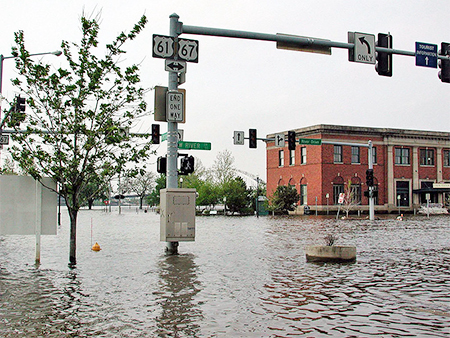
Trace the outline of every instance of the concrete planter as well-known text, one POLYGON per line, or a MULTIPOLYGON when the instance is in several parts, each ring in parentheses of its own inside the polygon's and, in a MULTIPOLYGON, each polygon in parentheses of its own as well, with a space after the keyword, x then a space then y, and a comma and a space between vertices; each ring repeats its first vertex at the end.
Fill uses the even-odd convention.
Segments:
POLYGON ((306 246, 305 249, 306 258, 307 262, 352 262, 356 261, 356 246, 334 246, 336 245, 329 246, 325 246, 319 245, 317 246, 306 246))

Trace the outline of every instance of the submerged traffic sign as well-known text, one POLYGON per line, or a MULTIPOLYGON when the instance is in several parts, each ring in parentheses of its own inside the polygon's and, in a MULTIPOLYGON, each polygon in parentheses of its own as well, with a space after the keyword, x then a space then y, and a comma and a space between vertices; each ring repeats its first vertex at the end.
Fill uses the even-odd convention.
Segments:
POLYGON ((418 42, 415 43, 416 48, 415 53, 416 66, 420 66, 433 68, 437 68, 437 45, 433 44, 424 43, 418 42))

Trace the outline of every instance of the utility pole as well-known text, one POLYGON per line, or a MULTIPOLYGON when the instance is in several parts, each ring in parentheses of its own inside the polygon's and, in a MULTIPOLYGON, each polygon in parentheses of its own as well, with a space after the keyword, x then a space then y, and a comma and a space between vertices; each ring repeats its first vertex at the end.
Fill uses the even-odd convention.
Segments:
MULTIPOLYGON (((178 145, 178 122, 172 122, 168 122, 167 143, 167 165, 166 188, 178 188, 178 174, 177 167, 178 145)), ((170 36, 177 39, 179 34, 179 16, 175 13, 170 16, 170 36)), ((174 72, 169 72, 168 79, 168 91, 178 91, 178 75, 174 72)), ((178 253, 178 248, 179 242, 166 242, 166 251, 170 254, 174 254, 178 253)))

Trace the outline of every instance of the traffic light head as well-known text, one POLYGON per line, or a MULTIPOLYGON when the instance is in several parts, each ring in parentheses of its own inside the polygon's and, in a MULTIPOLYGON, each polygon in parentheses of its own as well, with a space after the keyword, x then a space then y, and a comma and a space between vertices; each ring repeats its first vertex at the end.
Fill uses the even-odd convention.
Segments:
POLYGON ((14 104, 11 108, 10 113, 10 117, 8 123, 7 122, 8 127, 19 127, 21 122, 25 121, 26 116, 25 112, 24 114, 26 108, 25 103, 25 98, 20 97, 20 95, 15 98, 15 100, 14 104))
MULTIPOLYGON (((393 68, 392 61, 392 53, 381 52, 377 51, 377 57, 376 55, 377 62, 375 66, 376 70, 380 76, 387 76, 391 77, 393 68)), ((377 46, 385 48, 392 48, 393 44, 393 37, 389 34, 379 33, 378 36, 377 46)))
POLYGON ((255 129, 249 129, 249 147, 252 148, 257 148, 257 130, 255 129))
POLYGON ((288 149, 291 150, 295 150, 296 146, 296 135, 294 131, 288 131, 288 149))
POLYGON ((366 172, 366 183, 368 187, 373 187, 374 185, 374 174, 373 169, 367 169, 366 172))
POLYGON ((157 162, 157 172, 162 174, 166 174, 167 168, 167 157, 163 156, 165 157, 158 157, 157 162))
MULTIPOLYGON (((450 83, 450 61, 449 59, 445 60, 439 59, 438 62, 441 69, 438 74, 438 75, 442 82, 450 83)), ((449 57, 450 55, 450 44, 448 43, 442 42, 441 45, 441 49, 438 54, 449 57)))
POLYGON ((152 144, 160 144, 160 125, 158 124, 152 124, 152 144))

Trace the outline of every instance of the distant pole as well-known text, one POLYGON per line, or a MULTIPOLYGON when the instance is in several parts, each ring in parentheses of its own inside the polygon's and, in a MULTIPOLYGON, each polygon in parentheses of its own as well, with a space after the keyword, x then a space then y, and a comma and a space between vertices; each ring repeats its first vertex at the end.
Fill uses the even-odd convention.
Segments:
POLYGON ((38 265, 40 264, 41 238, 41 234, 42 230, 41 231, 42 221, 41 219, 42 201, 41 197, 42 193, 42 188, 40 183, 37 179, 35 182, 35 197, 36 199, 35 203, 36 215, 35 223, 36 245, 36 251, 35 264, 38 265))
POLYGON ((259 178, 257 175, 256 180, 257 184, 256 191, 256 215, 258 219, 259 217, 258 203, 259 197, 259 178))

